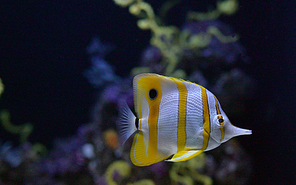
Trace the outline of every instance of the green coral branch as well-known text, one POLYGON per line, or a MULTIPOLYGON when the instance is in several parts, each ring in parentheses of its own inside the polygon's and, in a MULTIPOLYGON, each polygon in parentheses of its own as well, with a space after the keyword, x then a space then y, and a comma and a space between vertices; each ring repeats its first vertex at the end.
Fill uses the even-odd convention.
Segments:
POLYGON ((4 84, 2 83, 2 79, 0 77, 0 97, 1 95, 4 91, 4 84))
POLYGON ((202 32, 198 34, 191 36, 189 31, 185 30, 184 30, 180 36, 180 43, 184 48, 198 51, 199 49, 204 48, 208 46, 212 40, 212 37, 215 36, 219 41, 223 43, 227 43, 236 42, 239 38, 240 37, 236 34, 233 36, 226 36, 222 34, 220 30, 216 27, 214 26, 210 26, 207 30, 206 32, 202 32))
POLYGON ((144 179, 133 183, 129 183, 126 185, 155 185, 155 184, 152 180, 148 179, 144 179))
MULTIPOLYGON (((31 123, 27 123, 22 125, 15 125, 11 123, 11 119, 10 114, 7 110, 1 110, 0 113, 0 120, 2 125, 5 130, 13 134, 19 134, 20 136, 20 143, 23 143, 27 141, 29 137, 33 130, 33 126, 31 123)), ((41 157, 47 154, 47 149, 43 144, 39 143, 36 143, 33 145, 32 146, 30 154, 32 159, 37 160, 41 157)), ((1 79, 0 77, 0 97, 4 90, 4 86, 1 79)))
POLYGON ((201 154, 187 161, 178 163, 174 163, 169 173, 171 179, 174 185, 175 184, 180 184, 191 185, 195 184, 195 181, 201 183, 205 185, 210 185, 213 183, 211 178, 208 176, 199 173, 199 169, 200 171, 205 165, 206 160, 206 156, 203 152, 201 154))
MULTIPOLYGON (((104 175, 106 179, 107 184, 110 185, 115 185, 120 184, 129 178, 132 170, 130 166, 127 162, 122 160, 117 160, 119 161, 115 161, 108 166, 106 170, 104 175), (114 178, 114 174, 118 174, 119 178, 118 176, 116 180, 114 178)), ((150 179, 142 179, 133 183, 129 182, 125 184, 129 185, 155 185, 155 183, 150 179)))
POLYGON ((160 26, 157 24, 154 12, 150 4, 145 2, 141 0, 135 1, 125 1, 125 3, 121 0, 115 0, 116 4, 124 7, 129 5, 129 12, 135 16, 139 16, 143 13, 147 16, 142 19, 138 20, 137 24, 139 28, 145 30, 149 29, 153 33, 150 43, 154 46, 160 49, 164 60, 163 62, 167 64, 165 75, 170 75, 174 70, 180 58, 177 56, 180 52, 180 48, 177 42, 176 36, 178 36, 180 31, 177 27, 173 26, 160 26))
POLYGON ((131 5, 129 9, 130 13, 136 16, 139 16, 141 12, 145 12, 146 16, 146 18, 138 20, 137 24, 139 28, 145 30, 150 29, 153 35, 150 41, 151 44, 156 47, 159 48, 164 58, 164 63, 168 64, 165 72, 166 75, 170 75, 174 70, 180 58, 179 59, 178 55, 180 52, 180 48, 178 45, 176 37, 179 33, 180 32, 178 28, 174 26, 160 26, 157 24, 154 12, 150 4, 147 3, 142 1, 137 1, 137 3, 131 5))
POLYGON ((116 185, 118 184, 113 178, 115 170, 120 176, 122 178, 118 180, 120 181, 129 176, 131 172, 131 169, 128 163, 124 161, 116 161, 111 164, 110 164, 106 170, 105 175, 108 185, 116 185))
POLYGON ((41 143, 37 143, 39 142, 35 143, 32 145, 31 152, 30 154, 32 159, 37 160, 38 160, 47 154, 47 149, 45 145, 41 143))
POLYGON ((33 130, 33 126, 31 123, 27 123, 22 125, 15 125, 11 123, 10 114, 7 110, 2 110, 0 113, 0 118, 2 125, 4 128, 4 129, 13 134, 17 134, 20 135, 20 143, 26 142, 30 134, 31 134, 33 130))
MULTIPOLYGON (((189 30, 184 30, 180 31, 176 26, 161 26, 157 23, 155 15, 153 9, 149 3, 144 2, 144 0, 114 0, 115 3, 120 6, 125 7, 129 6, 129 12, 134 15, 138 17, 142 17, 137 23, 139 28, 145 30, 151 30, 152 36, 150 41, 151 45, 152 45, 158 48, 163 56, 162 61, 165 67, 165 75, 178 77, 182 78, 186 77, 186 73, 180 69, 176 70, 178 63, 183 58, 183 49, 189 49, 194 51, 198 54, 201 48, 205 48, 209 45, 214 35, 219 41, 223 43, 227 43, 234 42, 238 40, 238 36, 227 36, 223 35, 217 27, 212 26, 208 28, 206 32, 202 32, 197 34, 191 35, 189 30), (142 16, 144 13, 144 18, 142 16)), ((235 13, 238 9, 238 0, 227 0, 223 1, 217 1, 217 9, 206 13, 190 12, 188 15, 188 19, 199 20, 199 21, 203 20, 216 19, 222 14, 231 15, 235 13)), ((171 8, 172 5, 178 3, 173 1, 172 0, 171 5, 167 1, 164 10, 171 8)), ((138 72, 150 70, 148 69, 135 68, 132 72, 136 74, 138 72)))
POLYGON ((224 14, 225 15, 231 15, 235 13, 238 9, 239 6, 238 1, 239 0, 228 0, 224 1, 218 1, 217 4, 217 9, 204 13, 196 12, 192 11, 188 12, 187 17, 187 19, 194 20, 202 21, 207 20, 211 20, 216 19, 220 16, 224 14))

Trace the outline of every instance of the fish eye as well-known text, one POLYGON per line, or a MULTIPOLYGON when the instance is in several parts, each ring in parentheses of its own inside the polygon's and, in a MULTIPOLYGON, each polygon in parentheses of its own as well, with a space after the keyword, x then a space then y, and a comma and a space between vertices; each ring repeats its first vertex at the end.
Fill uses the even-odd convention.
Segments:
POLYGON ((218 115, 217 116, 217 120, 221 127, 222 125, 223 127, 224 121, 223 116, 220 114, 218 115))
POLYGON ((152 100, 154 100, 157 96, 158 93, 156 89, 150 89, 149 94, 149 98, 152 100))

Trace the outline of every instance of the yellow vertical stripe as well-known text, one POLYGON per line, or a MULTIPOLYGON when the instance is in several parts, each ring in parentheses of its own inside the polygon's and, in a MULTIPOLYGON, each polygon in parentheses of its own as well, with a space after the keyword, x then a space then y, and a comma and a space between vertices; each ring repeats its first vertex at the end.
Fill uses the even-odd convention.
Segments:
POLYGON ((221 135, 221 137, 220 141, 222 141, 224 139, 225 135, 225 129, 223 125, 221 128, 220 126, 221 135))
MULTIPOLYGON (((221 136, 220 142, 221 141, 224 139, 225 135, 225 130, 224 126, 220 126, 221 136)), ((221 114, 221 111, 220 111, 217 98, 215 96, 216 106, 217 114, 221 114)))
POLYGON ((214 96, 216 104, 216 108, 217 114, 221 114, 218 103, 217 98, 214 96))
POLYGON ((202 150, 204 150, 206 149, 208 145, 209 139, 211 128, 210 123, 209 108, 207 95, 206 90, 204 87, 200 86, 202 90, 202 95, 203 111, 204 128, 203 133, 203 143, 202 150))
POLYGON ((149 108, 149 114, 148 118, 149 130, 149 134, 148 151, 148 155, 151 159, 152 158, 156 157, 157 151, 157 142, 158 130, 157 126, 159 114, 159 107, 162 96, 161 83, 160 85, 159 77, 155 76, 151 76, 148 78, 142 78, 141 81, 145 89, 145 98, 148 102, 149 108), (150 100, 149 95, 150 88, 151 89, 156 89, 158 93, 156 98, 154 100, 150 100))
POLYGON ((186 116, 187 98, 187 90, 185 85, 183 82, 176 80, 173 79, 173 80, 177 85, 179 91, 179 95, 178 112, 178 124, 177 143, 177 150, 178 152, 184 150, 186 143, 186 116))

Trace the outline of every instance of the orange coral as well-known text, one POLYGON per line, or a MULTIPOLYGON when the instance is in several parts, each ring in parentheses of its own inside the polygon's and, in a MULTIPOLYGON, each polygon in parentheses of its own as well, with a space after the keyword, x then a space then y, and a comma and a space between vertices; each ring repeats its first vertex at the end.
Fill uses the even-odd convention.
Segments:
POLYGON ((105 143, 108 147, 114 150, 118 147, 119 143, 118 142, 118 135, 114 129, 109 129, 105 131, 104 130, 103 136, 105 143))

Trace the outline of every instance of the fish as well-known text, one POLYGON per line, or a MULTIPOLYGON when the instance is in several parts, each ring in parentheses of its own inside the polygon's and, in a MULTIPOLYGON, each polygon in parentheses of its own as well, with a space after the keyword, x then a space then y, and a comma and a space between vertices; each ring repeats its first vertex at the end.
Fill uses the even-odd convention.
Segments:
POLYGON ((153 73, 143 73, 136 75, 133 79, 133 85, 134 111, 136 115, 130 109, 127 104, 121 109, 117 123, 118 131, 123 145, 133 134, 133 141, 131 146, 130 155, 131 162, 137 166, 148 166, 161 161, 179 162, 188 160, 204 152, 216 148, 223 143, 236 136, 253 134, 251 130, 239 128, 231 124, 215 95, 205 88, 195 83, 171 77, 160 75, 153 73))

